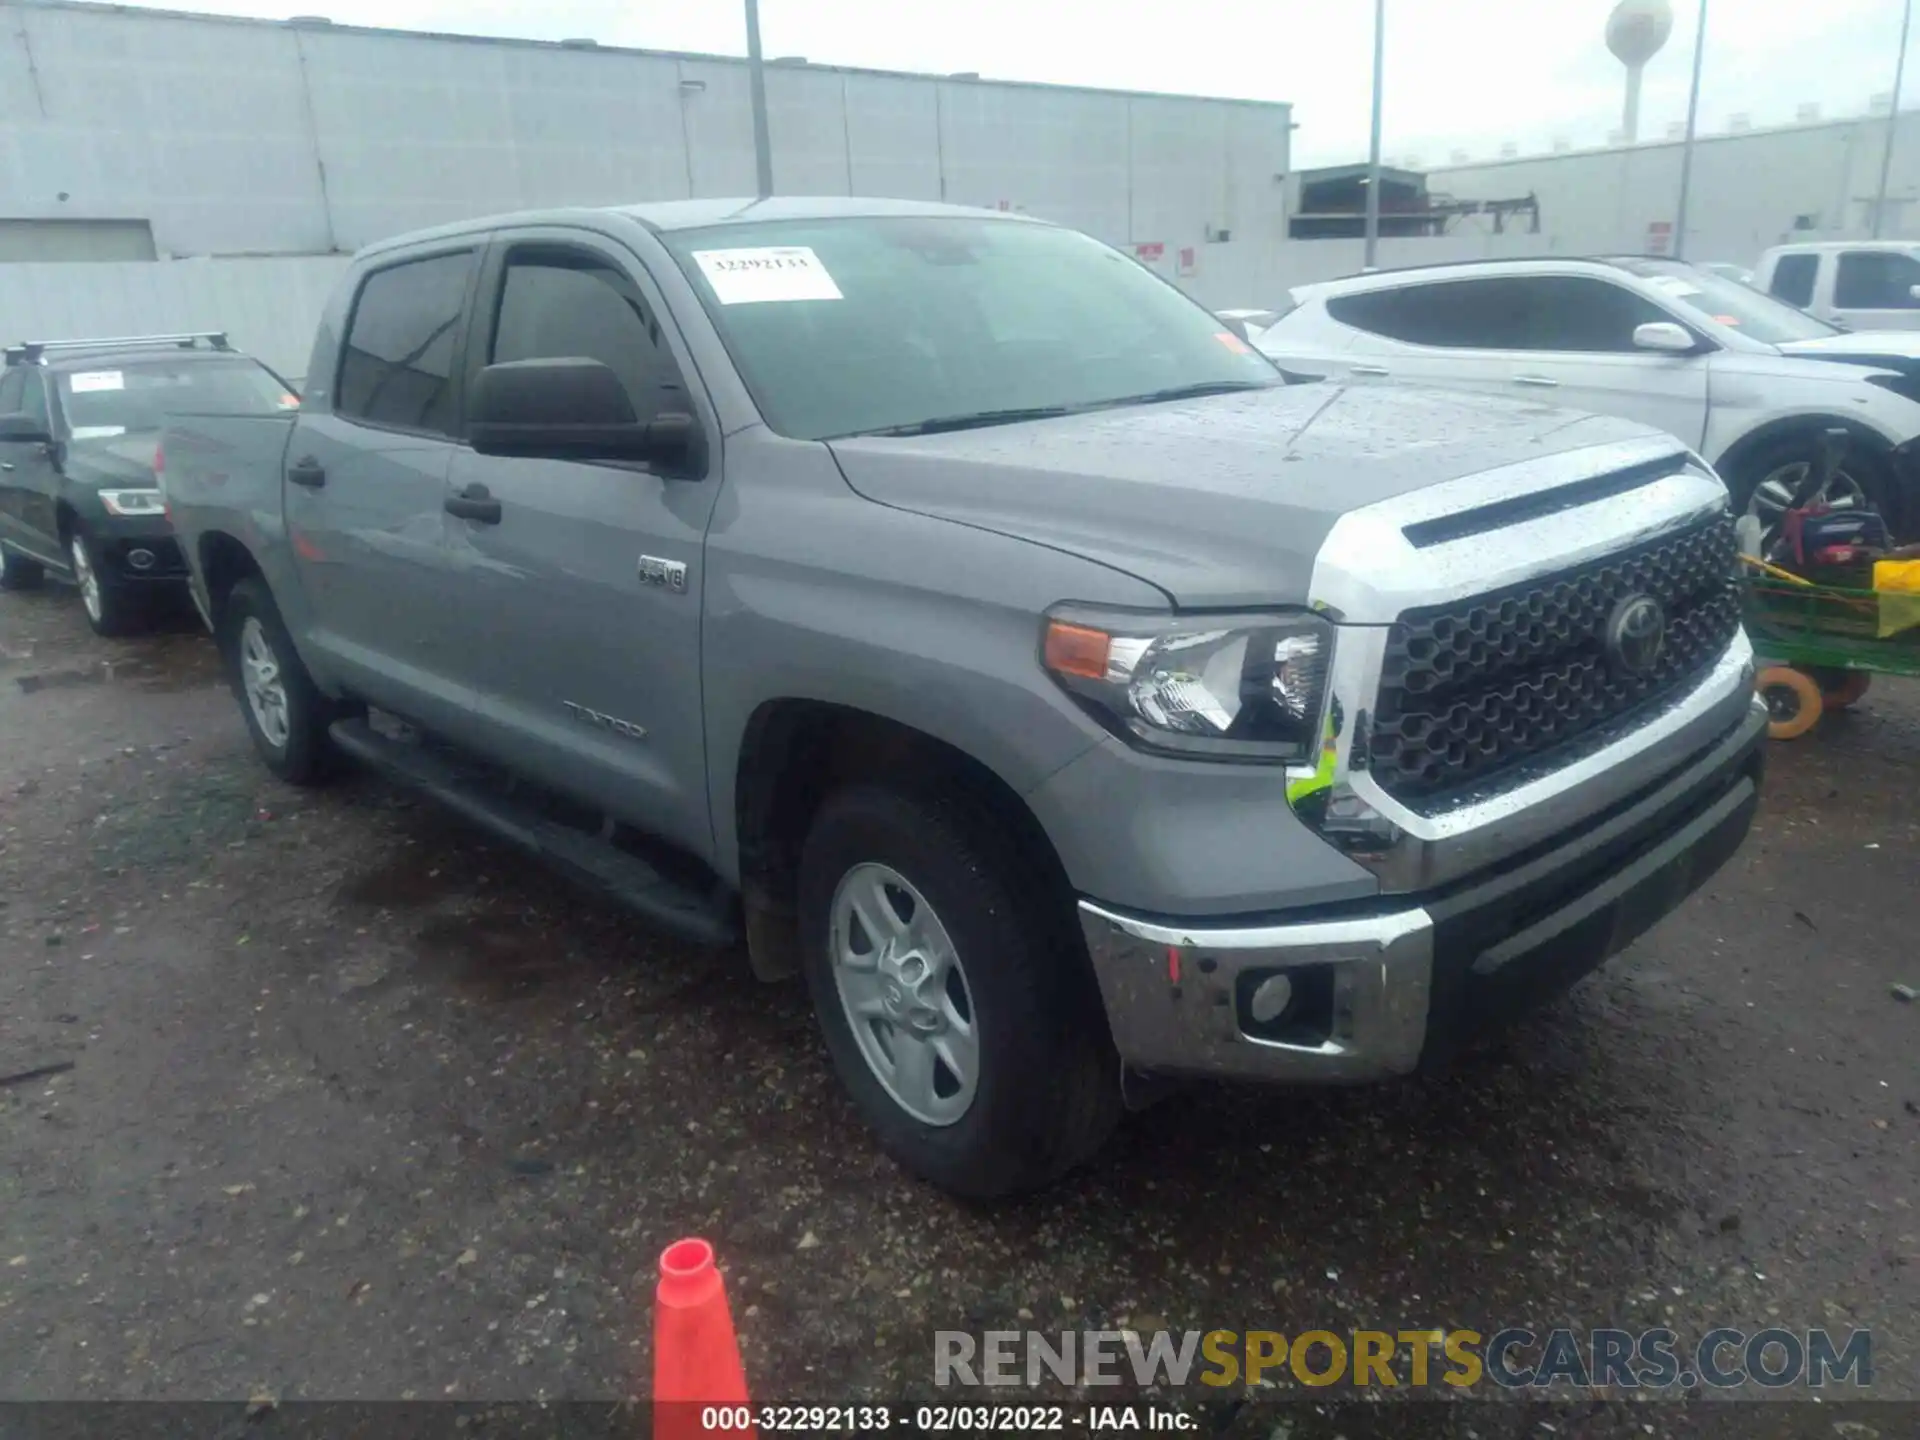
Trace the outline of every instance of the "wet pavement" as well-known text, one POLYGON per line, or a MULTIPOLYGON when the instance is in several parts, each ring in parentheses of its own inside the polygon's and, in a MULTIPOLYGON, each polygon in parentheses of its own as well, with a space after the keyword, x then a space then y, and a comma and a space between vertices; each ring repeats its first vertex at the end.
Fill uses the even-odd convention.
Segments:
MULTIPOLYGON (((1040 1198, 971 1208, 905 1178, 873 1150, 831 1075, 800 989, 757 985, 741 957, 681 947, 413 798, 368 777, 298 793, 256 765, 209 644, 188 621, 132 642, 92 638, 69 595, 0 595, 0 1078, 65 1065, 0 1092, 0 1398, 597 1398, 645 1392, 651 1266, 667 1241, 701 1233, 720 1247, 756 1398, 887 1398, 927 1388, 936 1329, 1498 1329, 1507 1325, 1873 1329, 1877 1395, 1920 1399, 1920 1009, 1891 992, 1920 982, 1920 886, 1914 885, 1920 689, 1888 681, 1808 740, 1772 748, 1763 815, 1746 849, 1685 910, 1493 1050, 1440 1079, 1359 1091, 1262 1094, 1202 1087, 1132 1117, 1094 1167, 1040 1198)), ((1669 1408, 1638 1406, 1618 1433, 1693 1433, 1669 1408)))

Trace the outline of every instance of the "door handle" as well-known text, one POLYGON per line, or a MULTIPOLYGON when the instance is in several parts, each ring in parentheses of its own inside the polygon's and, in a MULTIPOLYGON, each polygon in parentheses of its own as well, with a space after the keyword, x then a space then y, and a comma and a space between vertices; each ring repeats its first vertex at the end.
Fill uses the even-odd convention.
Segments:
POLYGON ((447 512, 461 518, 487 524, 498 524, 502 518, 502 503, 492 496, 486 486, 477 482, 469 485, 460 493, 447 497, 443 505, 447 512))
POLYGON ((12 472, 17 468, 13 462, 0 462, 0 472, 12 472))
POLYGON ((1386 367, 1364 364, 1350 365, 1350 373, 1357 376, 1378 377, 1387 377, 1390 373, 1386 367))
POLYGON ((1541 388, 1558 388, 1559 382, 1552 378, 1544 376, 1522 375, 1514 377, 1513 383, 1520 385, 1541 388))
POLYGON ((315 458, 308 456, 292 464, 287 471, 287 478, 290 483, 309 488, 322 488, 326 483, 326 471, 315 458))

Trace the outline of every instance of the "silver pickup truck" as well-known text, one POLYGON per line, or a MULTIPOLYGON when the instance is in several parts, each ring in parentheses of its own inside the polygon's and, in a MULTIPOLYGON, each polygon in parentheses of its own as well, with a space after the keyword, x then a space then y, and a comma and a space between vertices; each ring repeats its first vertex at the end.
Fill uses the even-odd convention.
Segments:
POLYGON ((1097 1149, 1127 1103, 1166 1076, 1291 1083, 1389 1078, 1441 1062, 1468 1034, 1570 984, 1678 904, 1739 846, 1757 799, 1762 728, 1733 580, 1734 544, 1722 483, 1677 441, 1636 424, 1485 398, 1290 383, 1240 335, 1128 258, 1076 232, 1022 218, 897 201, 774 199, 521 214, 406 236, 360 254, 323 319, 296 417, 176 419, 164 437, 165 499, 261 758, 289 782, 317 781, 341 755, 385 769, 697 941, 743 947, 761 979, 805 974, 835 1067, 882 1144, 910 1169, 957 1192, 988 1196, 1045 1184, 1097 1149))

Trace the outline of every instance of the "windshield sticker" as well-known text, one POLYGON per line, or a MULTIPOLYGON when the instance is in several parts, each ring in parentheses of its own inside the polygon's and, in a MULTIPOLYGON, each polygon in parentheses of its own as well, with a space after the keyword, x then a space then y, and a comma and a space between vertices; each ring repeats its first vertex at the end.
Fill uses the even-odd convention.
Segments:
POLYGON ((1216 332, 1213 337, 1216 341, 1230 351, 1236 354, 1249 354, 1253 352, 1250 347, 1236 335, 1230 332, 1216 332))
POLYGON ((722 305, 813 300, 837 300, 845 298, 810 246, 786 246, 694 251, 692 255, 722 305))
POLYGON ((1650 277, 1648 283, 1665 293, 1681 298, 1700 295, 1701 289, 1684 277, 1667 275, 1650 277))
POLYGON ((77 394, 111 391, 119 391, 125 389, 123 372, 118 371, 76 372, 69 377, 70 392, 77 394))
POLYGON ((116 438, 127 434, 125 426, 102 425, 100 426, 75 426, 72 431, 72 438, 77 441, 112 438, 116 438))

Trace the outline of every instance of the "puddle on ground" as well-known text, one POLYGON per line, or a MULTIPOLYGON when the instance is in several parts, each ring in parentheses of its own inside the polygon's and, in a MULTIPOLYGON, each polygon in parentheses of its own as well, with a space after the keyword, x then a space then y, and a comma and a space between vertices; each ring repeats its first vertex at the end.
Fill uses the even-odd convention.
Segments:
POLYGON ((492 1000, 509 1000, 528 996, 562 974, 578 969, 569 962, 564 945, 548 932, 509 919, 485 914, 461 917, 436 917, 425 922, 414 939, 422 963, 458 984, 492 1000))
POLYGON ((45 690, 62 689, 103 683, 111 677, 111 667, 104 662, 96 662, 87 666, 42 672, 16 677, 16 683, 21 693, 32 694, 45 690))

